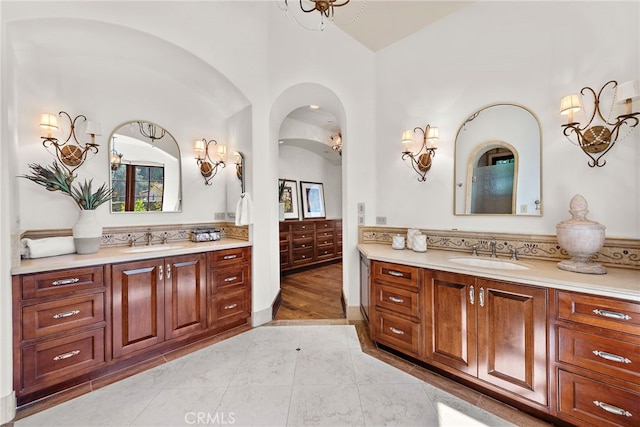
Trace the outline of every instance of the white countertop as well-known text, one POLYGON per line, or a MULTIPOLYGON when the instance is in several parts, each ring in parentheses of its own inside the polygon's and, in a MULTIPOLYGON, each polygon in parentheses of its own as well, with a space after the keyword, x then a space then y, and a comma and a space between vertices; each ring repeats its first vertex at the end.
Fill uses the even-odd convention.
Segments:
MULTIPOLYGON (((460 252, 439 250, 429 250, 424 253, 418 253, 408 249, 396 250, 387 244, 358 244, 358 250, 369 259, 426 268, 472 275, 480 277, 516 282, 526 284, 614 297, 640 302, 640 270, 607 267, 607 273, 602 275, 576 273, 558 269, 556 262, 525 259, 518 261, 511 261, 507 258, 499 258, 500 261, 513 262, 530 268, 525 270, 511 270, 479 267, 460 264, 450 261, 451 258, 461 258, 471 256, 460 252)), ((491 259, 485 256, 478 258, 491 259)))
POLYGON ((139 245, 134 247, 122 246, 101 248, 97 253, 84 255, 74 254, 63 255, 34 259, 23 259, 18 267, 12 268, 11 273, 13 275, 81 267, 95 265, 116 263, 180 255, 251 246, 251 242, 235 239, 223 238, 218 241, 197 243, 188 241, 171 242, 165 245, 159 244, 149 246, 139 245), (141 250, 138 252, 131 252, 131 250, 141 250))

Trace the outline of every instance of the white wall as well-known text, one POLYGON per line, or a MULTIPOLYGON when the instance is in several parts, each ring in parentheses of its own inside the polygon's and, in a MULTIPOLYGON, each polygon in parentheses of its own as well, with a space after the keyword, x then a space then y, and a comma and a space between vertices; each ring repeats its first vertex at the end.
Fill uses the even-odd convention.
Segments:
MULTIPOLYGON (((606 225, 606 236, 640 238, 640 129, 636 130, 606 155, 607 165, 601 168, 588 168, 586 155, 565 139, 561 126, 567 118, 559 115, 560 97, 589 86, 597 90, 612 78, 621 82, 640 78, 639 2, 525 2, 478 2, 392 46, 376 54, 376 151, 377 191, 376 216, 386 216, 388 225, 438 229, 555 234, 555 225, 569 218, 568 209, 570 198, 578 192, 589 201, 589 218, 606 225), (453 216, 453 158, 455 135, 462 122, 473 112, 484 106, 499 102, 512 102, 528 107, 539 117, 542 129, 542 167, 544 215, 540 218, 530 217, 453 216), (440 126, 439 148, 425 183, 416 182, 414 173, 402 164, 399 141, 402 130, 428 124, 440 126)), ((640 109, 640 103, 635 102, 635 110, 640 109)))

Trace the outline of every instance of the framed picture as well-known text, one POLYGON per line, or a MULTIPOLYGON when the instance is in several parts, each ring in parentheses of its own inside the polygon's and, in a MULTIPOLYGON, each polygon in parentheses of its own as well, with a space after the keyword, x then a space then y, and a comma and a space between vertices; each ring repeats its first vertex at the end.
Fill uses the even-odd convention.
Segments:
POLYGON ((303 219, 316 218, 325 218, 325 207, 323 187, 322 183, 307 182, 301 181, 300 183, 302 202, 302 209, 303 219))
POLYGON ((297 181, 284 179, 279 179, 279 189, 284 181, 284 187, 280 201, 282 203, 284 203, 284 219, 292 219, 299 220, 299 214, 298 207, 299 205, 297 187, 297 181))

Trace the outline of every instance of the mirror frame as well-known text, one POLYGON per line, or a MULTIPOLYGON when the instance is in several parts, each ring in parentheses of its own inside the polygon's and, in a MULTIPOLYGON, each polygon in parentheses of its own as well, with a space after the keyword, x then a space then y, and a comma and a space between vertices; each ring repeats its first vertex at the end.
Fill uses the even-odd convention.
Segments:
POLYGON ((180 145, 175 137, 164 127, 152 121, 143 119, 136 119, 123 122, 115 127, 110 133, 108 143, 109 149, 108 153, 109 171, 109 182, 110 188, 113 188, 111 164, 111 154, 113 151, 113 138, 122 127, 132 124, 140 122, 153 124, 164 130, 168 136, 172 139, 176 146, 178 155, 177 164, 178 183, 177 186, 178 196, 177 194, 179 208, 174 210, 150 211, 113 211, 110 204, 109 212, 113 214, 153 214, 174 213, 178 213, 182 212, 183 203, 182 174, 182 154, 180 149, 180 145))
MULTIPOLYGON (((512 216, 517 217, 521 216, 540 217, 543 215, 543 186, 542 188, 543 181, 542 176, 543 172, 542 165, 542 145, 543 141, 542 128, 540 121, 536 114, 528 108, 520 104, 509 102, 498 102, 479 108, 467 117, 458 129, 454 143, 454 155, 453 159, 454 163, 453 186, 453 214, 456 216, 512 216), (470 192, 465 187, 465 205, 462 210, 464 212, 457 212, 457 204, 459 183, 457 182, 458 170, 458 144, 461 133, 467 124, 476 119, 484 111, 490 108, 499 106, 511 106, 519 108, 525 111, 531 115, 537 124, 539 135, 538 142, 539 162, 538 171, 539 191, 538 208, 535 213, 518 213, 516 208, 515 213, 502 214, 500 213, 466 213, 466 203, 470 197, 470 192)), ((495 139, 491 141, 478 142, 470 151, 472 153, 477 152, 478 148, 482 146, 498 145, 495 139)), ((513 176, 518 177, 520 162, 527 159, 520 159, 520 153, 512 150, 517 159, 513 176)), ((469 158, 464 161, 465 179, 465 185, 469 174, 469 158)), ((516 178, 514 185, 514 194, 517 194, 518 183, 516 178)), ((511 202, 517 209, 517 198, 511 202)), ((508 143, 511 147, 514 144, 508 143)))

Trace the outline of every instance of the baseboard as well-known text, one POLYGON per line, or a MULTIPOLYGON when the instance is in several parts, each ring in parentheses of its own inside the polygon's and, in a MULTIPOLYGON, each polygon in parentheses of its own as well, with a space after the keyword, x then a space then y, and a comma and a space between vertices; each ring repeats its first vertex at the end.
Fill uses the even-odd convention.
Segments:
POLYGON ((15 393, 13 390, 11 393, 7 395, 0 398, 0 424, 8 423, 15 418, 17 405, 15 393))
POLYGON ((360 306, 347 306, 346 309, 346 316, 347 320, 364 320, 364 318, 360 310, 360 306))
POLYGON ((283 301, 282 298, 282 294, 281 289, 279 289, 272 306, 272 320, 276 318, 277 313, 283 301))
POLYGON ((272 321, 272 315, 273 311, 272 306, 270 306, 262 310, 253 312, 251 317, 252 323, 252 327, 256 327, 269 322, 272 321))

